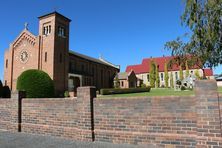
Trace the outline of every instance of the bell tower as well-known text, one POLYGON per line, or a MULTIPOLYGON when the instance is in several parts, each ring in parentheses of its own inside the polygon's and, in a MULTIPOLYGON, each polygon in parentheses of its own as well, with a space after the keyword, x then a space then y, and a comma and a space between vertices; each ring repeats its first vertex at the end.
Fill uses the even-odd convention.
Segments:
POLYGON ((68 76, 69 44, 69 25, 71 21, 71 20, 62 15, 57 12, 53 12, 39 17, 39 31, 40 45, 39 56, 40 54, 39 63, 39 69, 44 71, 49 74, 49 75, 52 79, 54 82, 55 87, 56 95, 63 94, 68 88, 68 76))

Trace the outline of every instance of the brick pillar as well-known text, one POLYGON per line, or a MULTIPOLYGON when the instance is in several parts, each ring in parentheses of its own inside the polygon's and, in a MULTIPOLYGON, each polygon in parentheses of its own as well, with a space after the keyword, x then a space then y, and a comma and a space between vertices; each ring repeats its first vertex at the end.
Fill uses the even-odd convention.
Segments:
POLYGON ((201 147, 213 146, 210 144, 218 144, 213 142, 215 138, 221 137, 221 129, 220 118, 219 99, 217 89, 217 85, 215 80, 202 80, 200 81, 196 81, 195 86, 196 103, 197 121, 197 147, 201 147))
POLYGON ((77 88, 77 97, 78 115, 78 128, 82 130, 82 132, 80 133, 81 138, 80 138, 81 140, 90 141, 94 141, 94 117, 93 102, 93 98, 97 97, 96 96, 96 88, 91 86, 86 86, 88 87, 81 87, 77 88))
POLYGON ((24 91, 19 91, 18 94, 18 132, 21 132, 22 116, 22 99, 25 98, 26 98, 26 92, 24 91))

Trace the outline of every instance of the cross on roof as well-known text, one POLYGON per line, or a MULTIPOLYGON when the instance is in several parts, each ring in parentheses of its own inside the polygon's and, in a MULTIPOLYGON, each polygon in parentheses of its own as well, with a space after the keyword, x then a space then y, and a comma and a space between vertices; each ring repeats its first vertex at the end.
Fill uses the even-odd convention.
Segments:
POLYGON ((28 30, 28 23, 26 21, 24 25, 26 30, 28 30))

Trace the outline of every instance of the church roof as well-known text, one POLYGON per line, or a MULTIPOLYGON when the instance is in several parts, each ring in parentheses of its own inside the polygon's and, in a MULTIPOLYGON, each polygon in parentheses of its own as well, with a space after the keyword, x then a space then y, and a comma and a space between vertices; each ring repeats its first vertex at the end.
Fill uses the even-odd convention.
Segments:
MULTIPOLYGON (((131 65, 127 66, 126 71, 127 72, 131 71, 132 70, 137 74, 145 73, 149 73, 150 69, 150 62, 153 60, 159 67, 159 72, 164 72, 164 66, 165 62, 168 62, 174 57, 170 56, 164 56, 164 57, 148 58, 143 59, 141 64, 135 65, 131 65)), ((206 76, 211 76, 213 75, 213 71, 210 69, 205 69, 204 71, 206 76)), ((173 65, 171 69, 168 70, 170 71, 179 71, 179 66, 175 65, 173 65)), ((201 69, 197 66, 195 65, 191 68, 194 69, 201 69)))
POLYGON ((40 19, 47 17, 52 16, 54 15, 59 16, 65 19, 70 22, 72 20, 59 13, 55 11, 50 13, 37 17, 40 19))
POLYGON ((79 57, 87 60, 90 61, 105 65, 115 67, 113 68, 119 69, 116 65, 112 64, 109 62, 105 62, 102 60, 100 59, 102 58, 97 59, 86 55, 81 54, 77 52, 71 51, 70 49, 69 53, 71 54, 79 57))

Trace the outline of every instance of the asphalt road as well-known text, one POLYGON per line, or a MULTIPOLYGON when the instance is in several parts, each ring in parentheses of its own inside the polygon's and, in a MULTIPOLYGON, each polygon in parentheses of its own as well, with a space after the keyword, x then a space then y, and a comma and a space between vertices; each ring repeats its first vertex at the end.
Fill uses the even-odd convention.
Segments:
POLYGON ((149 145, 143 146, 139 146, 123 144, 116 144, 97 142, 84 142, 69 140, 66 139, 49 136, 37 135, 28 134, 24 133, 13 133, 2 131, 0 131, 0 148, 139 148, 152 148, 154 147, 149 145))

